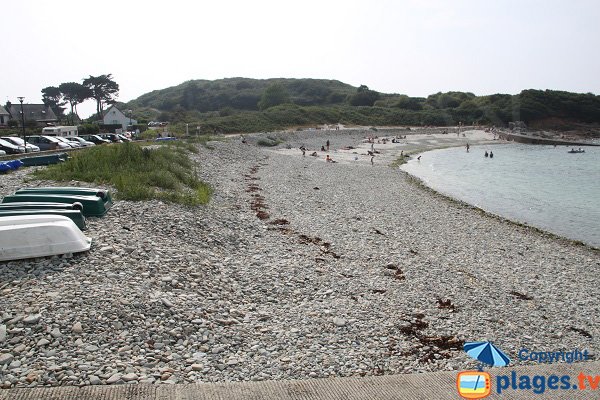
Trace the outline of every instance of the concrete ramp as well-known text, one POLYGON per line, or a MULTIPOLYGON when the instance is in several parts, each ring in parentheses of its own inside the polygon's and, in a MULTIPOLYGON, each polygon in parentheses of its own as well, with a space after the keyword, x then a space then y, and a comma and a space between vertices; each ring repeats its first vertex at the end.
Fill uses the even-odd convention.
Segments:
MULTIPOLYGON (((436 372, 438 373, 341 378, 252 382, 241 382, 206 384, 159 385, 132 385, 72 387, 37 388, 25 388, 0 390, 0 400, 111 400, 116 399, 139 400, 232 400, 241 399, 256 400, 260 399, 295 400, 359 400, 389 399, 408 400, 433 400, 460 399, 456 387, 457 372, 436 372)), ((563 376, 568 374, 571 378, 571 384, 578 384, 577 376, 581 373, 592 376, 600 376, 600 362, 530 366, 496 369, 489 371, 492 376, 491 394, 487 399, 600 399, 600 377, 596 391, 591 389, 588 382, 586 389, 552 390, 547 388, 543 394, 537 394, 530 390, 516 390, 508 389, 498 396, 496 392, 496 378, 498 374, 510 376, 513 371, 519 376, 529 375, 532 379, 536 374, 547 378, 552 375, 563 376)))

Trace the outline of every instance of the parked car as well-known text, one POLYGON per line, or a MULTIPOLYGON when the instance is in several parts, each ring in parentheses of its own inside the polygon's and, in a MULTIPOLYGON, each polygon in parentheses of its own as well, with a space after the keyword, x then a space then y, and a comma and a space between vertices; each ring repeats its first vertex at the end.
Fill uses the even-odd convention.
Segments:
POLYGON ((83 138, 85 140, 93 143, 97 145, 112 143, 110 141, 102 138, 98 135, 94 135, 96 134, 92 135, 80 135, 79 137, 83 138))
POLYGON ((118 137, 124 142, 131 142, 131 139, 122 134, 117 134, 118 137))
POLYGON ((58 136, 55 136, 55 138, 62 142, 67 144, 72 148, 78 148, 83 146, 78 142, 71 140, 71 138, 62 137, 58 136))
POLYGON ((93 142, 85 140, 84 138, 77 136, 73 137, 68 138, 73 141, 78 141, 76 142, 80 143, 81 147, 88 147, 95 146, 95 144, 93 142))
POLYGON ((26 145, 27 152, 39 152, 40 148, 37 146, 27 143, 22 139, 18 137, 13 136, 9 136, 7 137, 2 137, 1 139, 5 140, 17 146, 24 146, 26 145))
POLYGON ((51 136, 37 135, 32 136, 27 136, 27 143, 33 144, 37 146, 42 150, 68 149, 72 147, 71 146, 56 139, 56 137, 51 136))
POLYGON ((100 137, 107 140, 111 141, 113 143, 122 143, 123 141, 115 134, 101 134, 100 137))
POLYGON ((5 151, 8 154, 17 154, 24 153, 25 151, 25 147, 23 146, 19 146, 15 145, 12 143, 3 139, 0 139, 0 149, 5 151))

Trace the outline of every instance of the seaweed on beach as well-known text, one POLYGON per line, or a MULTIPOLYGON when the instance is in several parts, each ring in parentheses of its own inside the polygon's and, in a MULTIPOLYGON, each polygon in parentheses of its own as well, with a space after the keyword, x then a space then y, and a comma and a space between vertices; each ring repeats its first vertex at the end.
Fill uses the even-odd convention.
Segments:
POLYGON ((587 338, 592 338, 592 335, 587 331, 583 329, 574 327, 570 327, 569 330, 580 334, 581 335, 587 338))
POLYGON ((455 306, 451 301, 450 299, 444 300, 443 300, 440 298, 437 299, 438 307, 438 308, 443 309, 447 309, 451 311, 451 312, 455 312, 457 311, 455 306))
POLYGON ((422 335, 421 331, 430 325, 424 320, 425 314, 414 314, 410 321, 406 320, 409 324, 401 327, 400 331, 407 336, 415 338, 420 342, 421 346, 415 347, 410 350, 402 352, 401 355, 406 356, 414 355, 419 357, 419 362, 430 362, 440 357, 445 358, 449 358, 452 356, 450 352, 460 350, 465 342, 454 335, 430 336, 422 335), (429 350, 422 352, 423 347, 429 350))
POLYGON ((516 297, 521 300, 531 300, 535 299, 533 297, 526 294, 523 294, 517 291, 511 291, 510 294, 516 297))

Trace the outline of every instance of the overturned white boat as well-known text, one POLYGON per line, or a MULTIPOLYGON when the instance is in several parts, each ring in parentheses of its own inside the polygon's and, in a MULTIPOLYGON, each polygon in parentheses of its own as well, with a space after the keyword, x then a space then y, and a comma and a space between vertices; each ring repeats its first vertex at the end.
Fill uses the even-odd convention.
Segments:
POLYGON ((91 239, 85 236, 70 218, 59 215, 23 215, 19 216, 12 216, 0 217, 0 261, 14 260, 81 252, 89 250, 91 245, 91 239))

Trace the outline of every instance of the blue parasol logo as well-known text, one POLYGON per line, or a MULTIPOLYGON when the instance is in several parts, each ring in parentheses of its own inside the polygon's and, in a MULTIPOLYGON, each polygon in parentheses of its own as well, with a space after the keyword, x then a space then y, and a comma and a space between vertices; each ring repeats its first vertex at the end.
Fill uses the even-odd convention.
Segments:
MULTIPOLYGON (((464 350, 468 355, 484 364, 496 367, 507 366, 510 362, 510 358, 494 345, 490 342, 466 342, 464 345, 464 350)), ((482 370, 481 365, 478 369, 482 370)))

